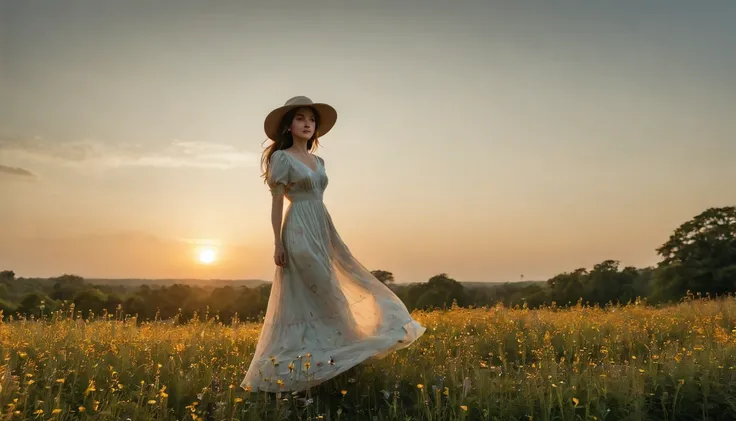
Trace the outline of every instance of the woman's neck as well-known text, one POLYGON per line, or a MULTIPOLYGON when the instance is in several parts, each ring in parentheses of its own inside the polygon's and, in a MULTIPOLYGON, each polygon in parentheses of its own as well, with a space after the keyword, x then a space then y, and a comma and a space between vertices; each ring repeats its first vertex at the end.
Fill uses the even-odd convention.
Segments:
POLYGON ((309 152, 307 148, 308 140, 306 139, 293 139, 293 144, 290 149, 294 149, 294 152, 305 154, 309 152))

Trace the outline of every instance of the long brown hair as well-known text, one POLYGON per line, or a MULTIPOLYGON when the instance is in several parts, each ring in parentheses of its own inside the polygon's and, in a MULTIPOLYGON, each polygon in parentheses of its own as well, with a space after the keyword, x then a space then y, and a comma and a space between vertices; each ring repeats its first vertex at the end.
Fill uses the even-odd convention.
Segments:
MULTIPOLYGON (((261 159, 261 168, 263 171, 262 176, 264 179, 264 183, 267 182, 270 171, 270 161, 271 157, 275 151, 290 148, 293 144, 293 137, 291 132, 287 130, 290 126, 299 108, 294 108, 285 114, 280 123, 279 128, 279 134, 276 139, 272 139, 272 143, 264 149, 261 159)), ((314 108, 306 106, 306 108, 311 109, 315 117, 315 131, 312 137, 307 141, 307 150, 310 152, 316 151, 319 144, 319 138, 320 116, 314 108)))

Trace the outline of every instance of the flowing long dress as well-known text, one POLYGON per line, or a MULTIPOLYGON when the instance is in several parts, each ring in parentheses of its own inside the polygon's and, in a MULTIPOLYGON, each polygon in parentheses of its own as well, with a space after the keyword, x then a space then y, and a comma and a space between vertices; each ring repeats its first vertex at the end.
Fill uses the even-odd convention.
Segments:
POLYGON ((393 351, 408 346, 427 330, 412 318, 403 302, 356 259, 341 239, 323 202, 323 195, 328 183, 324 160, 318 157, 317 172, 288 152, 277 150, 272 154, 268 183, 272 194, 285 194, 290 203, 285 214, 281 233, 286 256, 286 266, 276 268, 264 321, 254 355, 240 387, 252 391, 301 391, 317 385, 368 359, 382 358, 393 351))

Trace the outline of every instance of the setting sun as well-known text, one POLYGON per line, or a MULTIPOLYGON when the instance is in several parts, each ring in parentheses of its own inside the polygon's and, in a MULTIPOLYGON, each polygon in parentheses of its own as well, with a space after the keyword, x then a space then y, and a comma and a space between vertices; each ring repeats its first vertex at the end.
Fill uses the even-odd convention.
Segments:
POLYGON ((213 263, 216 259, 217 255, 215 250, 211 248, 205 248, 200 251, 199 256, 199 261, 204 264, 209 264, 213 263))

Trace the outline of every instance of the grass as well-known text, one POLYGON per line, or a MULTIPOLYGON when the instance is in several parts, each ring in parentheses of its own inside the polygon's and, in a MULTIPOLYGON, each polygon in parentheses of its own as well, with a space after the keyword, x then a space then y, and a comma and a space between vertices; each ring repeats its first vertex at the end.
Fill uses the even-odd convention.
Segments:
POLYGON ((675 306, 657 309, 637 303, 626 306, 527 309, 519 308, 452 309, 444 311, 418 312, 414 316, 429 329, 417 343, 377 362, 361 365, 305 394, 249 394, 238 387, 254 350, 260 326, 248 323, 225 323, 207 315, 186 323, 159 321, 139 323, 120 314, 82 320, 73 308, 35 319, 9 321, 0 325, 0 420, 30 419, 159 420, 282 420, 615 420, 736 419, 736 299, 717 300, 691 299, 675 306))

